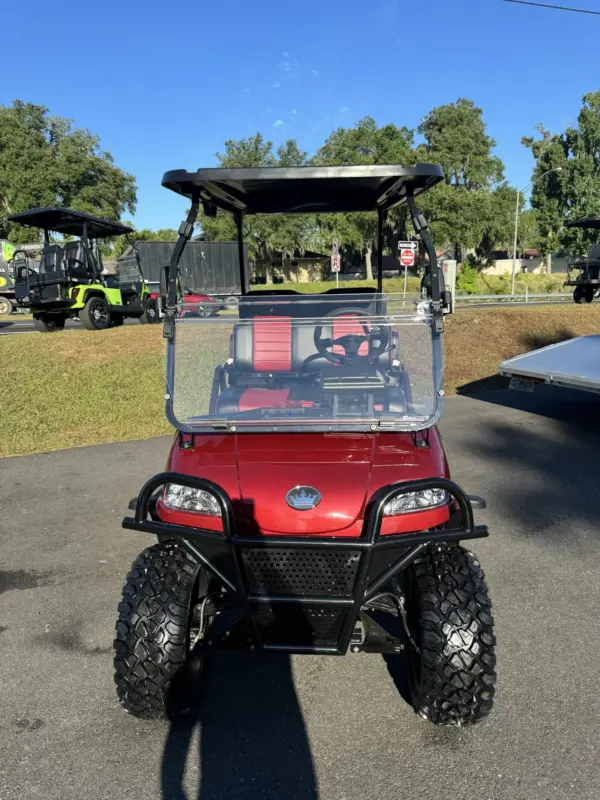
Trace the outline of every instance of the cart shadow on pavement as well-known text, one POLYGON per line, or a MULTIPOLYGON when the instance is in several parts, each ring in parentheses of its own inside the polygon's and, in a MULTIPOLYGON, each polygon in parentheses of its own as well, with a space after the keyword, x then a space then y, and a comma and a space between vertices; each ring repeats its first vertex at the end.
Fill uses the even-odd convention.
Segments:
MULTIPOLYGON (((248 650, 217 650, 212 652, 197 683, 198 702, 187 720, 171 725, 164 748, 161 770, 162 800, 281 800, 288 797, 297 800, 318 800, 317 784, 308 737, 294 682, 290 655, 252 652, 248 650), (184 788, 184 775, 195 770, 200 788, 196 799, 184 788), (190 748, 197 733, 200 739, 197 755, 190 748)), ((308 620, 302 613, 290 614, 280 610, 282 604, 272 604, 270 627, 271 635, 286 636, 291 629, 300 641, 309 640, 313 632, 308 620)), ((259 532, 254 501, 249 499, 233 502, 234 518, 243 521, 245 535, 254 535, 259 532)), ((280 574, 276 579, 277 593, 293 593, 287 578, 280 574)), ((270 573, 274 575, 275 567, 272 563, 270 573)))
POLYGON ((199 770, 201 786, 196 800, 247 800, 258 797, 270 800, 292 797, 296 800, 317 800, 318 794, 309 743, 293 680, 290 658, 284 655, 257 655, 244 651, 222 651, 214 654, 204 673, 198 707, 187 721, 171 725, 164 748, 161 770, 162 800, 195 800, 184 788, 184 773, 199 770), (199 752, 189 751, 197 729, 200 735, 199 752))

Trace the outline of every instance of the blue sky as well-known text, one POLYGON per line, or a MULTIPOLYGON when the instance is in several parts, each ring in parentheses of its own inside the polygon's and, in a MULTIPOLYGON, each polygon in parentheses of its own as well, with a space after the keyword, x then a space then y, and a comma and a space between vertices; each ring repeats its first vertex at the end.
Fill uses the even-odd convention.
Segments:
MULTIPOLYGON (((0 105, 17 98, 45 105, 53 114, 70 117, 101 136, 103 145, 138 182, 138 205, 135 222, 138 227, 176 227, 185 209, 186 201, 159 187, 166 169, 212 166, 225 139, 245 137, 259 130, 276 143, 293 136, 304 149, 313 152, 334 127, 351 125, 365 115, 413 128, 431 107, 466 96, 481 106, 510 181, 522 187, 531 178, 531 157, 520 141, 539 122, 556 131, 575 121, 583 93, 600 89, 598 62, 600 18, 520 6, 493 0, 278 0, 204 2, 113 0, 91 3, 72 0, 29 0, 26 6, 11 2, 3 9, 0 105)), ((579 0, 578 6, 598 8, 597 0, 579 0)))

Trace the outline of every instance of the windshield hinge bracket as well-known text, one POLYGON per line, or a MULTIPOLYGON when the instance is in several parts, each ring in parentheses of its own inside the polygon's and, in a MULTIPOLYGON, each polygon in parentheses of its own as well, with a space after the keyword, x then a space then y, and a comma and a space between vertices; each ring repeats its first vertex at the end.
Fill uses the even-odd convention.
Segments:
POLYGON ((383 429, 392 429, 395 427, 396 421, 393 419, 380 419, 378 424, 378 428, 383 429))
POLYGON ((443 305, 440 300, 433 300, 431 304, 433 316, 434 329, 436 334, 442 334, 444 331, 444 318, 443 305))
POLYGON ((167 308, 165 315, 164 323, 163 328, 163 338, 169 339, 173 339, 174 335, 175 323, 175 310, 172 308, 167 308))

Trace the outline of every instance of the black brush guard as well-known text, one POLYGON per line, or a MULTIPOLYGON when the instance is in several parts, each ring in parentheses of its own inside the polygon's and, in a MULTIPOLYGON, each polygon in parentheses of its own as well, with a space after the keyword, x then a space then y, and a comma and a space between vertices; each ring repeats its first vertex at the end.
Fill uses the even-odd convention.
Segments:
MULTIPOLYGON (((231 606, 240 612, 229 628, 245 619, 247 625, 244 641, 254 648, 281 652, 344 655, 352 643, 355 649, 394 651, 402 648, 364 613, 364 607, 372 600, 427 547, 433 544, 488 537, 487 526, 475 525, 471 501, 458 485, 446 479, 434 478, 391 484, 375 492, 368 503, 361 537, 273 536, 243 536, 236 533, 232 502, 224 490, 212 481, 173 472, 158 474, 145 484, 137 499, 134 517, 125 517, 122 526, 127 529, 155 534, 162 540, 173 539, 183 546, 222 584, 231 606), (380 536, 384 506, 397 495, 437 488, 443 489, 450 495, 453 512, 447 528, 414 533, 380 536), (222 513, 223 533, 159 521, 154 511, 158 490, 169 482, 210 492, 218 501, 222 513), (359 620, 369 629, 357 640, 356 626, 359 620)), ((222 641, 232 632, 226 627, 222 641)))

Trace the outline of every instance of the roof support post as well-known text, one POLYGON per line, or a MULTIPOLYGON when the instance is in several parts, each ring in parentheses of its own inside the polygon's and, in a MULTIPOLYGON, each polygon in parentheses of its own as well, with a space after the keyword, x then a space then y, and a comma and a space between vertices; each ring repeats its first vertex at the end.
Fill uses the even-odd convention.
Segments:
POLYGON ((422 243, 429 260, 429 268, 426 272, 422 282, 422 291, 425 290, 432 303, 435 328, 436 333, 442 333, 444 328, 443 315, 443 298, 445 291, 443 272, 438 264, 435 248, 429 232, 427 219, 417 208, 413 197, 411 193, 407 197, 407 205, 409 209, 413 226, 422 243))
POLYGON ((174 325, 177 302, 178 274, 178 267, 184 248, 191 237, 199 209, 199 198, 196 194, 193 199, 185 221, 180 226, 178 233, 178 238, 172 251, 169 263, 165 268, 167 292, 167 302, 166 315, 163 332, 164 338, 173 338, 174 325))
POLYGON ((377 289, 380 294, 383 290, 383 258, 384 236, 384 225, 387 215, 387 211, 378 207, 377 214, 377 289))
POLYGON ((240 281, 241 293, 244 297, 248 292, 248 270, 244 255, 243 226, 243 215, 240 211, 233 214, 237 232, 238 256, 239 261, 240 281))

